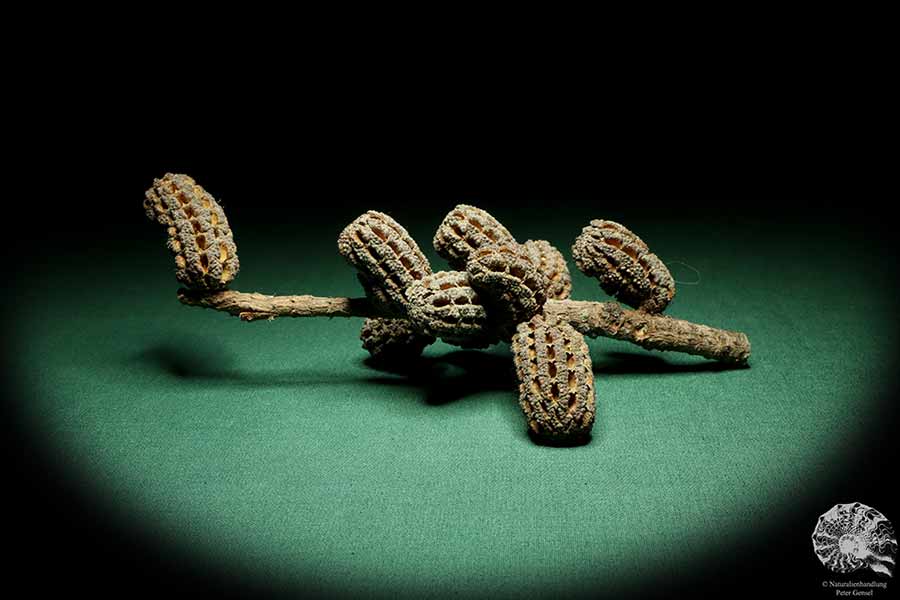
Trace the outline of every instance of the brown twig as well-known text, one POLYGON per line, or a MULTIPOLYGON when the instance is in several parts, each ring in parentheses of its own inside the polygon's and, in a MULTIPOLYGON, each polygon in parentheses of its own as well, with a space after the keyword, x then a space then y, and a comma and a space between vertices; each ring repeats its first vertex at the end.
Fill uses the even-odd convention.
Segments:
POLYGON ((319 297, 310 295, 276 296, 227 290, 207 292, 182 288, 178 290, 178 300, 184 304, 223 311, 238 317, 244 321, 271 320, 277 317, 360 317, 391 316, 379 310, 366 298, 319 297))
MULTIPOLYGON (((750 356, 750 344, 746 335, 740 332, 724 330, 669 317, 649 314, 624 308, 615 302, 599 302, 564 300, 548 300, 544 306, 545 314, 570 323, 576 330, 591 337, 607 337, 631 342, 651 350, 678 351, 732 364, 744 364, 750 356)), ((290 296, 274 296, 230 290, 211 292, 180 289, 177 296, 183 304, 224 311, 245 321, 271 320, 277 317, 397 317, 365 298, 318 297, 308 295, 290 296)))
POLYGON ((578 331, 590 337, 599 336, 628 341, 650 350, 678 351, 727 363, 738 364, 746 363, 750 355, 750 341, 744 333, 720 329, 666 316, 649 314, 641 311, 627 309, 614 302, 597 302, 566 300, 559 301, 551 300, 544 305, 544 313, 568 322, 578 331))

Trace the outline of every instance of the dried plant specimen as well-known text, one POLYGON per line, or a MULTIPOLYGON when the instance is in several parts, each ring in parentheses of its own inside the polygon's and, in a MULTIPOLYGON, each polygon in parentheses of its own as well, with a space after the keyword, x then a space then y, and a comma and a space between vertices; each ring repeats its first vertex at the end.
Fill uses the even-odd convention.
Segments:
POLYGON ((434 342, 435 338, 431 336, 423 334, 406 319, 367 318, 363 324, 360 335, 363 347, 378 361, 399 364, 407 363, 420 355, 426 346, 434 342))
POLYGON ((520 403, 531 433, 561 441, 587 438, 596 416, 591 361, 582 335, 624 340, 652 350, 680 351, 735 365, 746 365, 751 347, 745 334, 654 314, 663 310, 674 294, 674 283, 661 261, 627 227, 608 221, 595 220, 581 233, 573 250, 580 270, 599 279, 605 290, 639 309, 629 310, 614 302, 571 301, 571 280, 563 255, 544 240, 517 243, 509 231, 485 211, 466 205, 457 206, 444 220, 433 241, 438 252, 463 270, 432 273, 429 263, 404 228, 386 214, 368 210, 345 228, 338 238, 339 251, 354 268, 366 295, 361 298, 334 298, 310 296, 276 296, 223 289, 237 272, 237 259, 228 225, 218 204, 186 175, 165 175, 147 193, 144 205, 148 216, 166 225, 179 269, 177 276, 188 287, 177 291, 181 303, 223 311, 247 321, 270 320, 280 317, 366 317, 359 338, 376 361, 409 366, 435 338, 463 347, 480 348, 499 342, 511 343, 520 384, 520 403), (211 252, 223 248, 216 263, 211 252))
POLYGON ((500 327, 512 331, 517 323, 527 320, 540 311, 547 299, 546 293, 548 285, 547 277, 539 271, 525 250, 519 244, 487 246, 472 253, 467 264, 467 270, 471 286, 481 293, 489 307, 489 312, 500 327))
POLYGON ((472 348, 486 347, 499 341, 488 319, 488 314, 479 294, 469 284, 466 272, 448 271, 435 273, 411 285, 408 291, 408 308, 410 320, 425 333, 439 338, 446 343, 472 348))
POLYGON ((516 243, 514 237, 500 222, 487 212, 476 207, 462 204, 450 211, 438 228, 433 240, 433 245, 438 254, 447 260, 451 267, 456 270, 465 270, 470 253, 488 246, 500 244, 511 245, 516 243))
POLYGON ((586 344, 582 336, 565 322, 549 321, 539 315, 526 322, 520 323, 511 341, 516 371, 519 382, 519 401, 530 430, 537 435, 554 438, 576 438, 588 435, 593 425, 596 411, 592 365, 586 344))
POLYGON ((604 220, 592 220, 577 238, 572 250, 577 267, 585 274, 598 279, 603 290, 623 303, 649 313, 659 313, 663 311, 675 295, 675 283, 667 268, 639 237, 621 224, 604 220))
POLYGON ((412 282, 420 280, 431 273, 431 267, 416 243, 404 228, 388 215, 375 211, 368 211, 349 224, 341 233, 338 239, 338 248, 341 255, 362 274, 365 282, 372 288, 377 288, 395 304, 402 306, 406 304, 405 290, 412 282))
POLYGON ((232 233, 223 210, 213 197, 187 175, 166 173, 162 178, 154 180, 153 185, 145 194, 144 206, 147 217, 167 227, 168 240, 167 245, 175 257, 177 280, 193 290, 218 290, 226 288, 238 273, 240 266, 232 233))
POLYGON ((572 286, 571 277, 565 259, 560 251, 545 240, 529 240, 521 245, 530 258, 533 264, 546 276, 548 281, 547 292, 547 299, 562 300, 570 297, 572 286))

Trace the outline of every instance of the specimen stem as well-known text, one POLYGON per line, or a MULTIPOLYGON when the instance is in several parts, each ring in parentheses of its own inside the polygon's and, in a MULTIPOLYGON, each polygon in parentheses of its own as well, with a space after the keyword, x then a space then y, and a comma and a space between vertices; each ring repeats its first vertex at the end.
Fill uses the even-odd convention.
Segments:
POLYGON ((212 292, 190 290, 183 288, 178 290, 178 298, 183 304, 213 309, 227 312, 245 321, 270 320, 279 317, 364 317, 387 316, 380 311, 366 298, 320 297, 308 295, 284 296, 276 296, 227 290, 212 292))
POLYGON ((653 315, 640 311, 627 309, 614 302, 597 302, 566 300, 550 300, 544 306, 545 314, 557 317, 568 322, 576 330, 590 337, 607 337, 631 342, 650 350, 678 351, 727 363, 745 364, 750 355, 751 345, 745 333, 725 330, 661 315, 653 315))
MULTIPOLYGON (((627 309, 614 302, 599 302, 564 300, 549 300, 544 307, 545 314, 569 322, 578 332, 591 337, 607 337, 631 342, 648 349, 678 351, 732 364, 745 364, 750 354, 750 342, 744 333, 719 329, 674 318, 627 309)), ((279 317, 397 317, 365 298, 319 297, 307 295, 291 296, 276 296, 227 290, 212 292, 183 289, 178 290, 178 298, 183 304, 224 311, 245 321, 270 320, 279 317)))

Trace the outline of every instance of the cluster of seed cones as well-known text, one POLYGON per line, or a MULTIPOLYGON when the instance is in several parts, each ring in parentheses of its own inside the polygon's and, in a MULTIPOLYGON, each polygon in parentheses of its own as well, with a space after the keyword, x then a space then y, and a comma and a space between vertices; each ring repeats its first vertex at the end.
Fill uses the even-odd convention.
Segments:
MULTIPOLYGON (((464 347, 484 347, 501 341, 511 343, 519 384, 519 398, 529 429, 538 436, 573 438, 586 436, 591 431, 596 413, 591 360, 583 336, 565 322, 543 312, 547 300, 568 300, 573 285, 563 254, 545 240, 529 240, 520 244, 504 225, 486 211, 470 205, 458 205, 444 219, 433 238, 434 249, 455 270, 434 272, 420 249, 404 228, 386 214, 370 210, 347 226, 338 238, 339 251, 357 270, 369 298, 385 305, 385 311, 403 317, 367 319, 361 332, 364 347, 378 360, 408 361, 436 339, 464 347)), ((665 266, 634 233, 616 222, 596 220, 586 227, 576 241, 573 250, 579 270, 598 278, 604 290, 628 304, 646 312, 661 312, 675 295, 674 281, 665 266)))
MULTIPOLYGON (((572 284, 566 261, 560 251, 544 240, 517 241, 507 228, 485 211, 470 205, 458 205, 443 219, 433 239, 434 248, 453 270, 435 272, 417 244, 401 225, 384 213, 369 210, 350 223, 338 237, 338 251, 354 267, 374 315, 364 322, 361 333, 364 348, 378 361, 402 364, 413 360, 436 339, 466 348, 483 348, 498 342, 511 343, 519 386, 519 402, 530 431, 536 436, 562 440, 579 440, 589 436, 596 414, 592 363, 582 333, 548 307, 587 304, 569 300, 572 284)), ((734 352, 727 332, 672 319, 653 320, 675 296, 674 281, 665 265, 634 232, 613 221, 593 220, 577 238, 572 250, 576 265, 584 273, 597 279, 605 291, 636 310, 626 318, 619 304, 599 305, 606 325, 589 324, 587 317, 580 318, 581 332, 622 338, 649 347, 691 351, 691 338, 716 337, 713 351, 704 348, 693 353, 746 359, 750 347, 734 352), (683 334, 689 345, 683 348, 669 340, 683 334), (655 339, 646 323, 656 323, 662 334, 655 339)), ((237 253, 224 212, 214 199, 188 176, 169 174, 155 181, 144 202, 148 217, 167 226, 170 250, 175 254, 177 280, 206 297, 183 302, 227 310, 214 304, 239 270, 237 253)), ((316 316, 308 313, 287 316, 316 316)))

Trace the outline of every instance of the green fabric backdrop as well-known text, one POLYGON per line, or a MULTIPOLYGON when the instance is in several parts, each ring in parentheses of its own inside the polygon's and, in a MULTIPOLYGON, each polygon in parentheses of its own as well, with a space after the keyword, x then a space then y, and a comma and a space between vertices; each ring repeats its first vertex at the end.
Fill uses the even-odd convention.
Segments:
MULTIPOLYGON (((21 415, 47 452, 85 485, 100 507, 166 545, 177 547, 241 577, 363 594, 389 590, 412 595, 475 594, 501 596, 620 588, 701 567, 704 555, 738 548, 747 532, 764 532, 797 494, 807 493, 843 467, 879 413, 873 401, 895 354, 883 326, 893 321, 894 297, 880 284, 881 268, 867 256, 862 240, 778 228, 764 232, 748 221, 709 229, 704 222, 628 222, 671 267, 681 284, 669 315, 746 332, 754 345, 750 369, 727 370, 695 357, 647 352, 624 342, 589 340, 596 376, 597 422, 590 445, 572 448, 539 447, 528 438, 519 410, 508 346, 468 352, 439 343, 429 348, 417 377, 381 372, 367 366, 358 338, 361 319, 301 319, 245 324, 224 314, 180 306, 162 231, 148 223, 145 236, 97 244, 92 252, 64 255, 25 278, 14 335, 21 415)), ((359 295, 355 277, 334 249, 342 222, 303 225, 319 234, 298 235, 290 223, 251 233, 233 222, 243 269, 233 287, 248 292, 359 295)), ((537 219, 530 213, 518 221, 499 215, 520 239, 547 238, 566 254, 585 219, 537 219)), ((574 298, 606 299, 596 283, 574 271, 574 298)), ((438 269, 443 267, 429 246, 435 222, 408 225, 438 269)))

